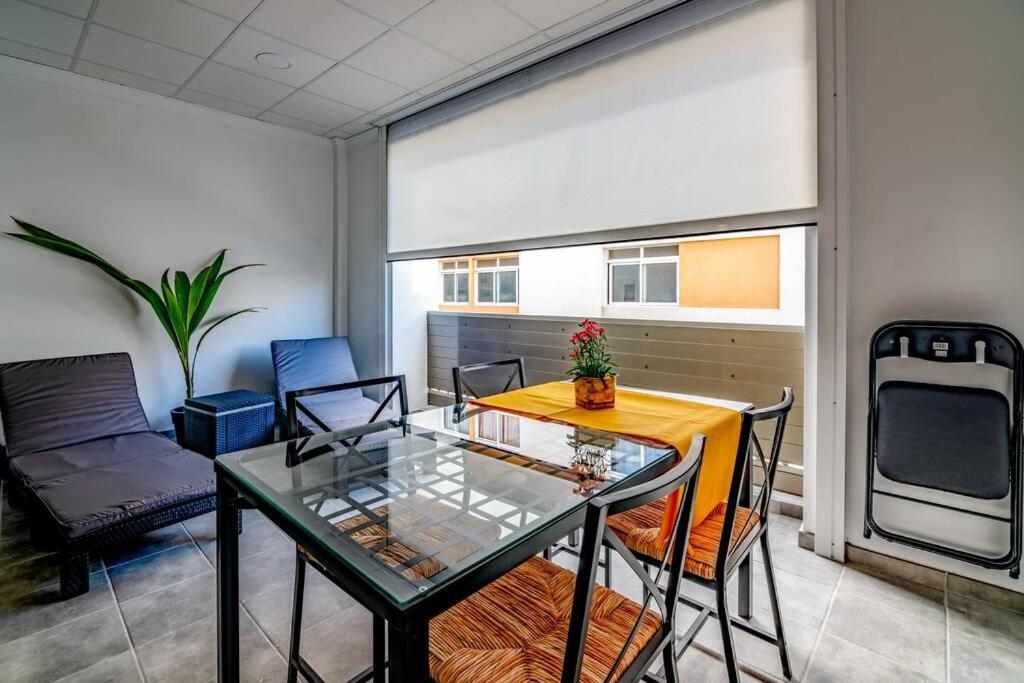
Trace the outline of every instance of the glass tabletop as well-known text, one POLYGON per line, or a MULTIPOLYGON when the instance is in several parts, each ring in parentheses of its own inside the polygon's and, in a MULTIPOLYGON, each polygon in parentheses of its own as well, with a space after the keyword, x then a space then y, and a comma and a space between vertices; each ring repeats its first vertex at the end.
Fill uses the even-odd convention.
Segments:
POLYGON ((667 465, 676 456, 673 448, 642 440, 467 404, 435 409, 357 429, 322 434, 217 457, 216 462, 244 492, 275 509, 319 543, 320 548, 380 588, 400 607, 415 601, 527 537, 579 510, 590 496, 616 488, 651 467, 667 465))

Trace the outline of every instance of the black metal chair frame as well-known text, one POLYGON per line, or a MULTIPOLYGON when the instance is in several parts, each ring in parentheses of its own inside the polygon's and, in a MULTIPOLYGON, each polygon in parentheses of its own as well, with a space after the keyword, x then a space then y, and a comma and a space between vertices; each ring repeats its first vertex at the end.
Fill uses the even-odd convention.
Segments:
MULTIPOLYGON (((373 386, 394 385, 379 403, 375 411, 366 423, 374 423, 397 394, 399 401, 401 415, 407 415, 409 410, 406 392, 404 375, 393 375, 318 387, 287 391, 285 395, 286 409, 286 439, 298 438, 299 432, 298 415, 299 411, 325 432, 335 431, 299 400, 305 397, 353 389, 361 389, 373 386)), ((353 444, 344 444, 348 446, 355 445, 362 439, 360 435, 353 444)))
POLYGON ((455 390, 455 403, 464 403, 467 392, 470 399, 477 398, 482 398, 481 393, 472 387, 465 379, 465 374, 496 367, 511 365, 515 366, 509 375, 502 390, 496 393, 506 393, 512 386, 513 381, 518 377, 520 389, 525 387, 525 367, 523 358, 513 358, 504 360, 460 366, 452 368, 454 390, 455 390))
POLYGON ((868 428, 866 475, 864 537, 869 539, 874 532, 881 538, 995 570, 1009 570, 1011 578, 1019 579, 1022 551, 1022 503, 1020 475, 1022 471, 1022 397, 1024 393, 1024 375, 1021 364, 1024 359, 1024 349, 1014 335, 999 327, 978 323, 919 321, 897 321, 883 325, 870 340, 868 428), (904 357, 943 363, 977 363, 975 342, 985 342, 985 362, 1007 368, 1012 374, 1010 458, 1009 463, 1010 517, 1005 517, 979 512, 919 498, 897 494, 875 488, 878 428, 877 383, 877 360, 881 358, 904 357), (888 530, 874 518, 873 504, 875 494, 1006 523, 1010 526, 1010 546, 1003 556, 995 558, 966 551, 888 530), (900 342, 901 337, 907 339, 905 354, 900 342), (937 349, 946 355, 936 355, 937 349))
POLYGON ((603 546, 612 547, 644 584, 645 592, 640 615, 604 681, 608 682, 620 664, 637 633, 652 600, 661 614, 662 625, 658 632, 642 649, 620 677, 620 681, 634 681, 648 678, 647 670, 662 656, 665 676, 670 683, 679 681, 675 652, 675 618, 681 578, 692 518, 692 514, 703 456, 705 437, 698 434, 693 437, 689 451, 674 467, 652 480, 616 493, 598 496, 588 502, 585 519, 562 673, 561 683, 574 683, 580 679, 600 553, 603 546), (683 487, 685 491, 669 541, 669 550, 660 562, 654 578, 638 558, 607 525, 608 516, 623 513, 659 499, 683 487), (667 571, 667 584, 663 596, 657 585, 667 571))
MULTIPOLYGON (((381 400, 366 424, 371 425, 376 423, 381 414, 397 395, 402 417, 409 414, 404 375, 394 375, 320 387, 288 391, 285 395, 286 401, 288 438, 298 438, 298 413, 301 412, 326 433, 334 430, 299 401, 302 397, 373 386, 394 385, 381 400)), ((322 679, 300 655, 300 642, 306 568, 310 560, 297 546, 293 596, 293 606, 287 680, 291 683, 295 683, 300 671, 306 680, 322 683, 322 679)), ((387 665, 385 649, 385 620, 374 614, 372 623, 373 655, 373 665, 351 679, 351 683, 363 683, 367 681, 383 682, 387 665)), ((357 446, 366 434, 362 433, 351 439, 339 439, 340 443, 349 448, 357 446)), ((404 421, 399 426, 406 428, 404 421)))
MULTIPOLYGON (((732 626, 778 647, 784 676, 791 677, 791 669, 779 602, 767 531, 770 500, 787 420, 794 401, 794 391, 786 386, 781 403, 760 409, 747 410, 742 414, 740 436, 716 563, 715 578, 709 580, 684 572, 683 579, 716 591, 716 606, 707 605, 691 597, 679 594, 678 601, 700 612, 679 642, 676 656, 680 659, 710 617, 718 619, 723 643, 723 653, 730 680, 734 683, 739 681, 739 669, 731 630, 732 626), (728 615, 727 588, 730 579, 737 571, 741 572, 741 581, 750 580, 750 554, 758 541, 761 546, 775 631, 771 633, 748 621, 750 612, 749 605, 740 605, 740 616, 722 619, 720 615, 728 615), (766 454, 753 430, 754 423, 776 420, 771 446, 766 454), (738 506, 749 507, 756 515, 752 514, 736 536, 740 539, 738 543, 732 543, 738 506), (764 476, 756 498, 750 503, 755 454, 764 476)), ((637 553, 645 566, 655 566, 662 560, 637 553)))

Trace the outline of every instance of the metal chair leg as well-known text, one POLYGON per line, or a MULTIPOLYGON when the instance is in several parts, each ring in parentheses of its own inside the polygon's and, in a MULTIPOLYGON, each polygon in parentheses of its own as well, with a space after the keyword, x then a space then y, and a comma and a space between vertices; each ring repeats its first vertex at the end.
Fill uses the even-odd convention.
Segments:
POLYGON ((679 674, 677 666, 677 659, 675 653, 675 642, 670 642, 663 651, 663 672, 666 683, 679 683, 679 674))
POLYGON ((385 683, 385 678, 386 659, 385 638, 385 620, 374 613, 372 634, 373 642, 373 683, 385 683))
POLYGON ((306 562, 302 553, 297 551, 293 595, 293 611, 292 615, 287 678, 288 683, 296 683, 298 678, 298 666, 300 647, 300 639, 305 577, 306 562))
POLYGON ((769 598, 772 611, 783 673, 786 678, 791 678, 792 674, 788 654, 783 622, 781 615, 768 536, 767 532, 762 534, 760 538, 768 589, 769 598))
POLYGON ((717 616, 721 632, 723 655, 727 668, 730 683, 739 683, 738 665, 732 635, 727 599, 727 586, 723 578, 716 578, 716 590, 717 616))
POLYGON ((605 579, 605 585, 608 589, 612 587, 612 557, 610 548, 607 546, 604 547, 604 561, 605 565, 604 569, 605 579))

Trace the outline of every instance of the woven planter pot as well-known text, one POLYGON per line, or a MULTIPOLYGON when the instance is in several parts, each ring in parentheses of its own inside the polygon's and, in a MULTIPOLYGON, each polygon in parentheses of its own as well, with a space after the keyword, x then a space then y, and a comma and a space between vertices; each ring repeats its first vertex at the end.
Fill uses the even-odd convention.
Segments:
POLYGON ((615 401, 616 380, 614 376, 607 376, 603 378, 578 378, 574 380, 575 400, 577 406, 590 410, 614 407, 615 401))

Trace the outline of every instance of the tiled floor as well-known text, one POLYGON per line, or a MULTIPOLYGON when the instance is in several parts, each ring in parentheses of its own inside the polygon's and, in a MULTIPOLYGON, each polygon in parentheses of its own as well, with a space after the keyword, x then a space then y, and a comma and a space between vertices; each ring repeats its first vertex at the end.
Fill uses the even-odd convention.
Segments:
MULTIPOLYGON (((161 530, 94 560, 91 592, 67 602, 57 599, 55 558, 31 548, 24 516, 4 500, 0 512, 0 681, 199 681, 215 679, 216 645, 213 517, 207 516, 161 530)), ((1024 614, 944 590, 873 575, 868 570, 834 563, 797 547, 797 521, 779 516, 770 530, 795 679, 809 681, 1024 681, 1024 614)), ((284 681, 294 553, 288 541, 257 514, 249 514, 241 542, 243 680, 284 681)), ((370 664, 370 621, 367 612, 313 571, 309 574, 302 652, 326 680, 343 680, 370 664)), ((715 654, 721 646, 716 622, 710 620, 680 664, 684 681, 727 681, 724 666, 715 654)), ((782 676, 776 649, 738 632, 737 649, 746 678, 772 680, 782 676)), ((770 629, 771 619, 763 586, 763 568, 757 563, 755 616, 770 629)), ((631 594, 639 591, 624 565, 615 567, 615 588, 631 594)), ((681 626, 691 613, 681 612, 681 626)), ((707 596, 692 585, 687 590, 707 596)))

